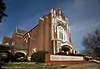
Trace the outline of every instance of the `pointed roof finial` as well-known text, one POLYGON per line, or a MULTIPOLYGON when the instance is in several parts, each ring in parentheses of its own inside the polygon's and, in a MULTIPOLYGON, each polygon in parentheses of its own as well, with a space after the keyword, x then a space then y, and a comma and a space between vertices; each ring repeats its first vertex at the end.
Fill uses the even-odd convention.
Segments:
POLYGON ((51 13, 53 13, 54 9, 51 9, 51 13))
POLYGON ((17 28, 16 26, 15 31, 17 34, 17 28))
POLYGON ((58 8, 57 10, 60 15, 62 13, 61 8, 58 8))

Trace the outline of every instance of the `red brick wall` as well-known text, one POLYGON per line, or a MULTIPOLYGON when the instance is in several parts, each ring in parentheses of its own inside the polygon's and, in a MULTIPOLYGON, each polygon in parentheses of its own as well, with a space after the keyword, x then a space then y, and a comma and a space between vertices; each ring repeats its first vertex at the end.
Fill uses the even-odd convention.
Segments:
POLYGON ((45 30, 45 25, 44 27, 45 24, 43 20, 39 20, 38 25, 38 44, 39 50, 44 50, 45 41, 44 36, 45 38, 45 34, 43 33, 45 33, 44 28, 45 30))
POLYGON ((28 38, 28 42, 26 43, 24 40, 24 45, 27 46, 28 50, 27 49, 28 53, 28 56, 31 56, 32 53, 34 48, 36 48, 36 50, 40 49, 38 47, 37 39, 38 41, 38 25, 32 29, 28 32, 24 35, 24 39, 27 38, 28 38), (28 33, 29 33, 30 37, 29 39, 28 33))
POLYGON ((12 41, 16 43, 14 44, 17 46, 23 46, 23 44, 24 40, 22 35, 15 33, 12 38, 12 41))
POLYGON ((44 20, 41 20, 41 18, 38 22, 38 26, 37 26, 29 31, 30 36, 31 34, 31 38, 30 38, 28 43, 29 53, 29 57, 32 53, 33 48, 36 48, 36 51, 41 51, 46 50, 44 51, 49 51, 49 53, 52 53, 52 46, 51 42, 52 44, 51 37, 51 14, 48 14, 47 17, 44 17, 44 20), (30 39, 33 38, 35 39, 30 39))
POLYGON ((51 14, 48 14, 47 17, 44 18, 45 26, 44 24, 45 28, 45 31, 44 29, 45 33, 45 39, 44 37, 45 41, 45 51, 49 51, 49 53, 53 53, 51 52, 52 50, 51 51, 52 47, 51 44, 52 46, 51 41, 52 43, 51 38, 51 14))

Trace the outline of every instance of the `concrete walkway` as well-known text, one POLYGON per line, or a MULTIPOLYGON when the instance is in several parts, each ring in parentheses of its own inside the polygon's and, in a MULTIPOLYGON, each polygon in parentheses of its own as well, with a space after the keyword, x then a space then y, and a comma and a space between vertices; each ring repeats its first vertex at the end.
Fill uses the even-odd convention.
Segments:
POLYGON ((94 62, 100 64, 100 61, 98 60, 91 60, 91 62, 94 62))
POLYGON ((69 66, 64 69, 100 69, 100 64, 95 63, 91 62, 87 63, 82 63, 84 64, 80 63, 82 64, 77 64, 70 66, 69 66))

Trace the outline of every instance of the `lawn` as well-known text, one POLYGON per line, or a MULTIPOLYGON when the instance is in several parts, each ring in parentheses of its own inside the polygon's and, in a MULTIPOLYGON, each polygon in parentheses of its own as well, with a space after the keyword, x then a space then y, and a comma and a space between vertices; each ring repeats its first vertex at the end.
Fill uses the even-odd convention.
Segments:
POLYGON ((33 62, 12 62, 8 63, 3 66, 2 67, 2 68, 9 69, 58 69, 58 67, 50 66, 48 66, 42 63, 39 63, 37 64, 33 62))
POLYGON ((66 68, 61 68, 61 66, 47 66, 47 65, 43 63, 39 63, 37 64, 33 62, 10 62, 6 64, 4 65, 6 66, 2 66, 2 68, 7 69, 100 69, 100 64, 98 64, 91 62, 87 63, 83 63, 71 65, 66 66, 66 68))

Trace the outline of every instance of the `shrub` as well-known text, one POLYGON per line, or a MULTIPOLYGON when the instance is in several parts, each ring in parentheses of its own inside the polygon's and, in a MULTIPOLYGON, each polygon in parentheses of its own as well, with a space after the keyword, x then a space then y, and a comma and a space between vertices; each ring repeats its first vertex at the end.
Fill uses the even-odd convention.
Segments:
POLYGON ((17 57, 16 56, 12 54, 11 57, 11 62, 16 62, 17 57))
POLYGON ((45 62, 45 54, 48 52, 44 51, 39 51, 37 52, 32 54, 31 57, 31 61, 36 62, 41 62, 39 63, 44 62, 45 62))

